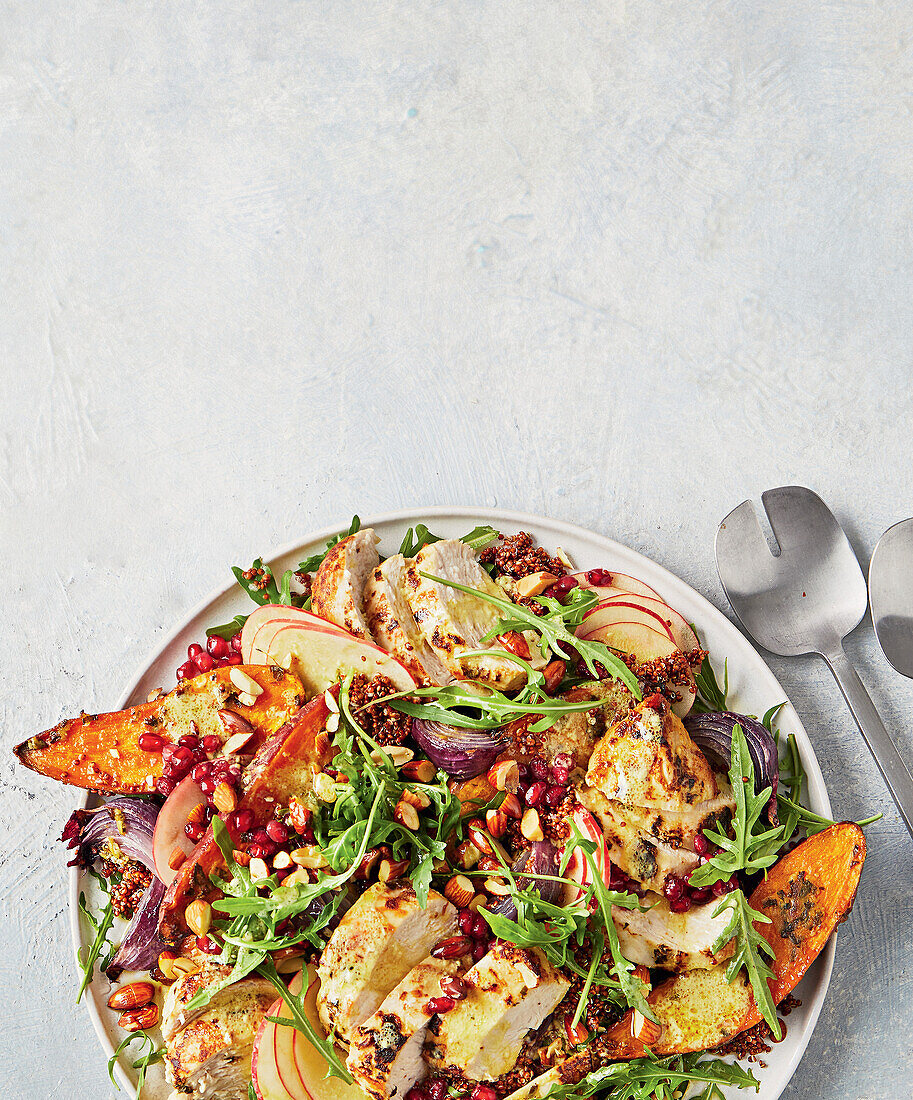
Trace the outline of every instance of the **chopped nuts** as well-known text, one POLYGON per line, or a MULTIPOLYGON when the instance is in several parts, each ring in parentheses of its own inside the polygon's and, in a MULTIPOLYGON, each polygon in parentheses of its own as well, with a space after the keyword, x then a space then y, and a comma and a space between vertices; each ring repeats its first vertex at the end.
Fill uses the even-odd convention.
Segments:
POLYGON ((277 972, 281 974, 293 974, 303 969, 304 963, 304 956, 301 954, 282 959, 275 963, 277 972))
POLYGON ((121 987, 111 994, 107 1001, 107 1007, 117 1011, 139 1008, 150 1003, 153 999, 155 994, 155 987, 149 982, 137 981, 121 987))
POLYGON ((408 871, 410 860, 393 861, 385 859, 381 861, 378 871, 378 880, 382 883, 390 882, 402 877, 408 871))
POLYGON ((222 750, 225 755, 232 755, 241 751, 250 740, 254 732, 252 728, 249 732, 241 731, 230 736, 222 746, 222 750))
POLYGON ((401 769, 401 773, 404 779, 421 783, 430 783, 436 778, 437 772, 437 767, 429 760, 413 760, 405 763, 401 769))
POLYGON ((633 1038, 648 1046, 652 1046, 661 1038, 663 1031, 663 1026, 648 1019, 635 1009, 632 1016, 631 1029, 633 1038))
POLYGON ((201 968, 195 961, 180 955, 171 962, 171 969, 176 979, 180 979, 197 974, 201 968))
POLYGON ((259 857, 255 857, 251 859, 248 870, 252 881, 259 881, 267 879, 271 872, 263 859, 259 857))
POLYGON ((310 877, 307 870, 303 867, 299 867, 298 869, 287 876, 283 881, 284 886, 306 885, 310 883, 310 877))
POLYGON ((458 875, 448 880, 444 890, 445 895, 457 908, 465 908, 474 896, 475 892, 473 885, 470 879, 462 875, 458 875))
POLYGON ((157 1005, 153 1003, 123 1012, 119 1018, 118 1023, 121 1028, 131 1032, 143 1030, 153 1027, 159 1022, 159 1010, 157 1005))
POLYGON ((233 811, 237 806, 237 796, 235 790, 227 783, 223 781, 217 784, 213 793, 213 802, 215 806, 220 812, 227 813, 233 811))
POLYGON ((414 832, 418 831, 420 824, 418 813, 414 805, 401 799, 394 808, 394 819, 406 828, 414 832))
POLYGON ((390 856, 390 850, 385 846, 378 846, 367 851, 361 860, 352 877, 357 880, 367 880, 377 865, 382 855, 390 856))
POLYGON ((162 696, 165 693, 161 687, 156 687, 158 688, 154 688, 148 693, 146 701, 149 702, 153 702, 162 696))
POLYGON ((316 775, 314 782, 314 787, 315 793, 318 799, 323 802, 333 804, 336 800, 336 785, 333 779, 326 772, 321 772, 316 775))
POLYGON ((516 793, 519 788, 519 766, 516 760, 510 759, 503 759, 496 762, 488 772, 487 779, 496 790, 516 793))
POLYGON ((539 595, 557 581, 558 577, 548 571, 539 571, 519 579, 516 583, 516 594, 521 599, 527 599, 539 595))
POLYGON ((540 841, 544 840, 544 834, 540 822, 538 811, 534 808, 529 808, 524 813, 522 817, 520 826, 522 835, 528 840, 532 842, 540 841))
POLYGON ((212 912, 209 903, 204 900, 196 899, 187 905, 184 912, 185 922, 192 932, 199 937, 206 936, 210 928, 212 912))
POLYGON ((414 757, 414 752, 409 748, 402 746, 388 746, 381 749, 375 749, 370 754, 370 758, 376 765, 383 765, 388 757, 392 762, 394 767, 398 769, 411 761, 414 757))
MULTIPOLYGON (((231 666, 229 674, 229 678, 232 684, 238 689, 239 693, 245 693, 256 700, 263 692, 263 688, 251 677, 237 666, 231 666)), ((254 705, 245 703, 244 705, 254 705)))
POLYGON ((473 912, 477 912, 482 908, 486 906, 489 900, 485 894, 476 894, 466 907, 473 912))
POLYGON ((253 707, 256 703, 256 696, 253 695, 246 692, 238 692, 237 698, 241 705, 247 707, 253 707))
POLYGON ((445 975, 440 980, 440 987, 442 995, 457 1000, 463 999, 467 995, 468 989, 465 981, 461 978, 455 975, 445 975))
POLYGON ((328 717, 325 723, 325 729, 330 733, 334 733, 338 730, 340 722, 340 717, 338 713, 331 713, 328 717))
POLYGON ((171 870, 178 870, 185 861, 187 857, 185 852, 179 847, 175 847, 168 859, 168 865, 171 870))
POLYGON ((231 734, 244 733, 252 734, 254 732, 253 727, 245 718, 233 711, 228 709, 221 709, 217 713, 220 720, 226 731, 231 734))
POLYGON ((511 892, 511 888, 509 884, 500 879, 489 877, 484 880, 484 886, 487 892, 493 895, 501 897, 508 896, 511 892))
POLYGON ((482 853, 490 855, 493 851, 489 837, 485 834, 485 824, 480 819, 476 818, 470 821, 467 826, 467 830, 469 838, 474 846, 482 853))
POLYGON ((401 796, 401 800, 420 810, 427 809, 430 805, 430 799, 424 792, 418 791, 404 790, 401 796))
POLYGON ((330 712, 337 714, 339 713, 339 705, 333 693, 329 688, 324 693, 324 702, 330 712))
POLYGON ((465 840, 458 845, 456 851, 456 858, 459 865, 466 870, 470 869, 476 865, 479 861, 481 853, 477 847, 469 840, 465 840))
POLYGON ((174 971, 173 964, 177 957, 174 952, 166 949, 158 955, 157 965, 159 970, 167 981, 174 981, 177 976, 174 971))
POLYGON ((285 851, 278 851, 272 859, 273 868, 277 870, 284 870, 293 866, 293 861, 289 852, 285 851))
POLYGON ((517 820, 521 819, 523 811, 521 802, 517 794, 513 793, 507 793, 499 809, 500 813, 504 814, 510 818, 517 820))
POLYGON ((294 849, 291 853, 292 860, 301 867, 317 869, 328 865, 321 851, 316 845, 307 845, 294 849))
POLYGON ((544 689, 546 693, 550 695, 554 693, 564 676, 566 669, 566 661, 559 659, 555 659, 547 663, 542 671, 544 679, 544 689))
MULTIPOLYGON (((507 830, 510 822, 508 815, 501 810, 489 810, 486 814, 486 822, 488 830, 492 837, 497 838, 502 837, 507 830)), ((477 843, 474 837, 473 842, 477 843)))

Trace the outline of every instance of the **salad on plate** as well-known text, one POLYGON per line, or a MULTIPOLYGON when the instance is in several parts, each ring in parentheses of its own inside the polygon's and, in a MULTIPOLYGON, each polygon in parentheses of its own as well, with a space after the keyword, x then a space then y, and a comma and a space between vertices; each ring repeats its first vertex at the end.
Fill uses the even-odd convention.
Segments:
POLYGON ((726 654, 707 655, 693 627, 649 585, 605 567, 579 572, 559 547, 544 549, 528 534, 477 527, 460 539, 439 538, 421 524, 405 531, 399 552, 381 559, 376 534, 355 518, 348 531, 280 577, 260 559, 234 576, 256 605, 190 646, 174 687, 117 713, 78 715, 16 747, 21 764, 97 796, 73 814, 62 833, 76 862, 101 890, 101 904, 79 898, 87 937, 80 994, 103 973, 112 985, 106 1005, 124 1034, 120 1047, 137 1071, 140 1096, 150 1067, 162 1061, 174 1100, 572 1100, 598 1095, 617 1100, 723 1095, 722 1088, 757 1090, 762 1055, 782 1037, 792 992, 853 904, 866 850, 862 822, 830 822, 803 805, 804 773, 794 736, 777 730, 778 705, 759 716, 729 710, 726 654))

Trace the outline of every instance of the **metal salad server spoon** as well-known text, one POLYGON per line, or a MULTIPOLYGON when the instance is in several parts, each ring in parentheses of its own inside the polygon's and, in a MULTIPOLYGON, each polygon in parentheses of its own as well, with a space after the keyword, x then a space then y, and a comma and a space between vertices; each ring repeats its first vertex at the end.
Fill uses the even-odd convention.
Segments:
POLYGON ((849 541, 826 504, 812 491, 799 485, 768 490, 762 494, 762 502, 779 548, 777 553, 771 551, 751 500, 738 505, 720 524, 715 545, 719 576, 729 601, 746 631, 763 647, 784 657, 816 652, 832 671, 907 827, 913 836, 913 778, 900 756, 857 673, 844 652, 843 640, 860 622, 868 606, 867 584, 849 541))
POLYGON ((913 519, 907 519, 892 526, 883 534, 875 548, 869 567, 869 591, 874 628, 882 651, 895 670, 913 679, 913 519))

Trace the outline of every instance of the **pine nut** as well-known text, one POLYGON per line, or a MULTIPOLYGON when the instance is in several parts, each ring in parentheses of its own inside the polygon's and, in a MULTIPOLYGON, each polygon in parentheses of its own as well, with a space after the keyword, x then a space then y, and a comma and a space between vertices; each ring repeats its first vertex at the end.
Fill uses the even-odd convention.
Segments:
POLYGON ((436 778, 437 772, 437 767, 429 760, 413 760, 405 763, 401 769, 401 773, 404 779, 411 781, 422 783, 430 783, 436 778))
POLYGON ((416 833, 420 826, 419 816, 415 806, 401 799, 394 808, 394 819, 406 828, 416 833))
POLYGON ((220 812, 227 813, 233 811, 237 806, 237 795, 233 788, 228 784, 223 781, 218 783, 213 793, 213 803, 220 812))
POLYGON ((209 903, 201 899, 197 899, 188 904, 184 912, 184 919, 189 929, 200 937, 207 935, 211 924, 212 911, 209 903))
POLYGON ((517 761, 512 759, 502 759, 494 764, 487 774, 488 780, 496 790, 516 793, 519 788, 519 767, 517 761))
POLYGON ((532 842, 540 841, 544 840, 544 834, 541 826, 538 811, 534 808, 530 808, 525 811, 521 820, 521 833, 528 840, 532 842))
POLYGON ((465 908, 476 892, 470 879, 462 875, 458 875, 448 880, 444 890, 445 895, 457 908, 465 908))
POLYGON ((229 678, 232 684, 238 689, 239 693, 245 693, 256 700, 263 692, 263 688, 251 677, 237 666, 231 666, 229 674, 229 678))

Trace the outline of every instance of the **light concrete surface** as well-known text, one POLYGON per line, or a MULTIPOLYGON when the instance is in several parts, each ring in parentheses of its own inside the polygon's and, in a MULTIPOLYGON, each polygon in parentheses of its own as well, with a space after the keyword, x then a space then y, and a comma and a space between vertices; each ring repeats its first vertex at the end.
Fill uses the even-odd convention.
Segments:
MULTIPOLYGON (((75 1006, 62 851, 54 843, 75 796, 11 765, 9 746, 81 709, 103 710, 149 647, 236 562, 349 515, 423 503, 498 504, 576 521, 644 551, 724 607, 711 552, 717 522, 732 506, 770 486, 804 482, 822 494, 845 525, 864 564, 884 528, 913 512, 913 318, 913 9, 898 0, 661 0, 430 2, 8 0, 0 6, 0 531, 5 579, 0 654, 1 783, 0 1092, 8 1098, 108 1097, 112 1092, 87 1014, 75 1006)), ((837 813, 851 817, 881 809, 854 915, 841 934, 829 1000, 787 1100, 891 1100, 913 1096, 913 850, 828 672, 810 659, 772 662, 814 738, 837 813)), ((866 620, 848 645, 893 735, 913 758, 913 686, 888 669, 866 620)))

